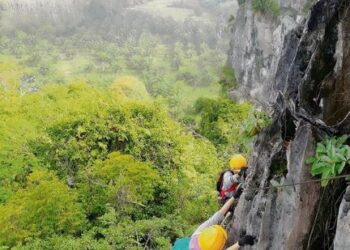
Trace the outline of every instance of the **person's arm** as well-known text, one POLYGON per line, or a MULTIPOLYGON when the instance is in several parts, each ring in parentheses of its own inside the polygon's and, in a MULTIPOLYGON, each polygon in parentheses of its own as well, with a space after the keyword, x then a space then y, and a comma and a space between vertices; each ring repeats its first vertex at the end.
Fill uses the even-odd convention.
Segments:
POLYGON ((224 184, 225 182, 224 186, 227 188, 233 184, 236 183, 241 183, 242 181, 240 176, 238 175, 240 174, 234 174, 229 171, 228 171, 224 174, 223 178, 224 184))
MULTIPOLYGON (((226 202, 222 208, 218 211, 210 218, 199 226, 194 233, 195 234, 199 233, 204 229, 208 227, 213 225, 217 225, 221 224, 225 217, 225 216, 232 206, 236 200, 234 197, 233 197, 226 201, 226 202)), ((236 197, 237 199, 237 196, 236 197)))
POLYGON ((239 250, 240 248, 239 244, 237 243, 239 242, 236 243, 230 247, 225 250, 239 250))
POLYGON ((223 206, 218 212, 219 213, 223 216, 227 215, 226 214, 230 209, 235 202, 237 202, 237 198, 238 200, 241 194, 242 194, 243 190, 242 188, 238 188, 234 194, 233 197, 229 198, 223 206))
POLYGON ((256 237, 251 235, 246 235, 242 237, 241 237, 239 241, 230 247, 225 250, 239 250, 241 246, 250 245, 254 245, 255 241, 256 241, 256 237))
POLYGON ((217 225, 221 224, 224 219, 226 214, 234 203, 240 196, 243 190, 241 189, 240 189, 234 194, 235 195, 228 200, 227 200, 223 207, 210 218, 199 226, 193 234, 193 235, 196 234, 200 233, 202 230, 208 227, 213 225, 217 225))
POLYGON ((240 175, 238 174, 234 174, 233 176, 233 173, 230 177, 230 181, 232 184, 235 183, 242 183, 242 179, 240 175))
POLYGON ((235 202, 235 198, 234 197, 230 197, 232 198, 228 199, 221 209, 218 212, 223 216, 227 215, 226 214, 230 209, 234 203, 235 202))

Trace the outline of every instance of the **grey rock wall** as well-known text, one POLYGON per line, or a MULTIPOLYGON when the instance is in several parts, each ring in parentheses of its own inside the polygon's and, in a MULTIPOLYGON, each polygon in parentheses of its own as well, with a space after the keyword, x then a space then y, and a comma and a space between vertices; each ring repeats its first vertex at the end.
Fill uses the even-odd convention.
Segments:
MULTIPOLYGON (((326 189, 322 189, 319 182, 276 189, 263 189, 270 186, 271 178, 283 185, 307 181, 311 179, 310 168, 304 161, 314 153, 316 142, 327 133, 338 135, 350 132, 350 119, 346 116, 350 111, 348 101, 350 96, 349 57, 350 46, 348 38, 350 22, 348 22, 350 14, 345 6, 350 6, 350 0, 320 0, 312 9, 309 16, 299 25, 287 32, 280 43, 274 45, 280 50, 279 54, 257 63, 257 59, 264 58, 263 54, 269 50, 269 46, 257 46, 258 36, 246 44, 247 48, 234 52, 247 62, 246 68, 241 67, 241 75, 251 89, 250 94, 261 90, 259 96, 263 98, 268 97, 274 109, 273 124, 258 137, 249 161, 250 171, 246 183, 246 187, 235 210, 235 218, 230 227, 229 234, 231 243, 243 233, 252 234, 258 236, 258 242, 252 247, 245 247, 245 249, 293 249, 329 249, 334 244, 335 249, 350 249, 350 242, 347 238, 350 232, 349 199, 345 197, 339 210, 338 227, 334 227, 337 211, 333 212, 336 204, 328 204, 332 200, 337 200, 345 182, 333 183, 326 189), (260 72, 266 68, 274 69, 265 76, 260 72), (261 89, 256 89, 254 84, 261 84, 261 89), (255 54, 249 46, 255 46, 255 54), (328 199, 330 195, 335 195, 334 199, 328 199), (333 236, 336 231, 336 236, 333 243, 333 236)), ((247 10, 245 25, 254 23, 256 17, 247 10)), ((271 34, 267 34, 262 41, 271 40, 271 34)), ((235 58, 236 64, 244 64, 235 58)))
POLYGON ((269 103, 276 93, 271 93, 272 83, 276 74, 278 63, 282 53, 284 37, 293 29, 300 25, 304 20, 303 11, 304 7, 308 0, 280 0, 281 12, 280 16, 275 18, 257 13, 253 12, 251 5, 252 0, 246 0, 239 10, 237 16, 233 29, 231 43, 229 53, 228 64, 232 66, 235 70, 237 79, 240 86, 238 93, 244 93, 244 97, 250 97, 264 103, 269 103))
POLYGON ((281 151, 286 155, 286 167, 289 173, 280 180, 280 184, 289 184, 298 183, 311 178, 309 171, 309 166, 303 162, 314 153, 315 141, 313 137, 311 125, 301 122, 296 129, 295 139, 289 145, 286 151, 283 150, 283 144, 279 132, 271 137, 271 133, 275 133, 274 129, 269 131, 258 141, 259 149, 250 160, 250 165, 255 166, 249 178, 245 193, 240 200, 235 212, 235 218, 233 228, 230 234, 235 235, 237 239, 243 231, 258 236, 259 240, 253 249, 304 249, 304 245, 310 232, 317 207, 321 188, 319 184, 312 183, 305 185, 297 185, 284 188, 256 191, 253 189, 270 186, 269 181, 274 174, 268 166, 273 165, 276 158, 281 151))
MULTIPOLYGON (((348 72, 350 71, 350 14, 343 17, 337 26, 338 32, 338 38, 335 55, 336 63, 333 74, 323 81, 324 91, 325 106, 324 108, 329 124, 337 124, 344 119, 341 117, 347 116, 350 110, 350 76, 348 72)), ((345 193, 339 209, 336 234, 334 241, 334 249, 339 250, 350 249, 350 212, 349 214, 350 206, 350 187, 348 187, 345 193)), ((350 122, 347 118, 340 128, 342 133, 349 134, 350 128, 350 122)), ((350 2, 348 1, 344 6, 349 9, 350 2)))
POLYGON ((350 206, 350 187, 348 187, 345 194, 342 202, 339 209, 338 219, 337 226, 337 230, 334 242, 334 249, 336 250, 340 250, 349 249, 350 243, 350 236, 349 238, 350 230, 350 212, 349 214, 350 206))

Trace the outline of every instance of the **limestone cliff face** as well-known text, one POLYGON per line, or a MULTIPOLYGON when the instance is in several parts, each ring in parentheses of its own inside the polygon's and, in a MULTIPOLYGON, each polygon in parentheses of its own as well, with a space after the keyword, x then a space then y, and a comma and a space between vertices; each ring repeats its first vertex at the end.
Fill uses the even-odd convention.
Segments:
POLYGON ((293 29, 302 23, 304 19, 303 12, 308 0, 280 0, 281 14, 277 17, 272 17, 253 12, 252 7, 251 0, 247 0, 240 6, 233 29, 228 62, 235 70, 237 79, 240 84, 240 93, 244 93, 245 97, 252 97, 265 103, 271 100, 271 84, 276 73, 278 62, 281 56, 284 37, 293 29))
MULTIPOLYGON (((230 241, 244 232, 258 236, 258 244, 244 249, 331 249, 350 249, 350 242, 347 238, 350 232, 349 193, 342 198, 346 188, 345 180, 335 181, 325 189, 320 187, 320 183, 311 183, 276 189, 262 189, 270 186, 271 178, 282 184, 290 184, 311 180, 310 168, 304 161, 314 153, 316 142, 326 134, 340 135, 350 133, 349 102, 350 92, 349 57, 349 30, 350 23, 349 0, 319 0, 312 9, 305 21, 278 34, 285 34, 284 38, 274 42, 275 49, 264 43, 273 37, 270 33, 266 35, 266 39, 258 39, 259 35, 239 52, 233 46, 232 61, 233 65, 247 63, 245 68, 235 68, 240 80, 252 90, 261 85, 261 93, 268 97, 274 108, 273 123, 257 139, 249 164, 251 170, 246 183, 246 188, 235 211, 235 219, 229 232, 230 241), (268 89, 273 90, 273 95, 269 95, 268 89), (267 74, 263 74, 265 69, 270 69, 267 74)), ((256 17, 247 9, 245 23, 256 22, 256 17)), ((272 25, 263 32, 271 32, 271 27, 284 27, 281 23, 269 23, 272 25)), ((294 7, 302 6, 295 3, 294 7)), ((255 24, 249 27, 259 27, 255 24)))
POLYGON ((349 249, 350 243, 350 239, 349 235, 350 231, 350 212, 349 214, 350 206, 350 188, 348 187, 345 194, 342 202, 340 206, 339 211, 337 226, 337 230, 334 242, 334 249, 337 250, 349 249))

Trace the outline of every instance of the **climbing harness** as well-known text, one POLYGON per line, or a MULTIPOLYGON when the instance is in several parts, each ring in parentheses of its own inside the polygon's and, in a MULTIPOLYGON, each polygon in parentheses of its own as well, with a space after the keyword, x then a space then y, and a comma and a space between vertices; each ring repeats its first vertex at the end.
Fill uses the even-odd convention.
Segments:
POLYGON ((238 185, 239 185, 238 183, 234 183, 232 186, 225 190, 221 190, 220 193, 221 200, 222 198, 223 200, 226 196, 226 194, 231 192, 235 191, 238 185))
POLYGON ((223 185, 224 177, 225 173, 229 172, 233 175, 234 175, 234 171, 233 170, 230 170, 226 171, 222 171, 220 174, 216 184, 216 188, 219 193, 221 200, 225 199, 227 193, 234 192, 239 184, 240 183, 233 183, 229 188, 225 189, 223 189, 223 185))

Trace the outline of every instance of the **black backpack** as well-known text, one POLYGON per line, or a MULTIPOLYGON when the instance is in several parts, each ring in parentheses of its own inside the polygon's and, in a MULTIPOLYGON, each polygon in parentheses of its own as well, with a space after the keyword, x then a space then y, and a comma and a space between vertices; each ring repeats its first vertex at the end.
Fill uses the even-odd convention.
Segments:
POLYGON ((229 171, 230 172, 233 174, 235 173, 231 170, 224 170, 226 171, 222 171, 219 175, 216 185, 216 189, 218 193, 219 192, 220 193, 222 188, 223 182, 223 178, 225 173, 229 171))

